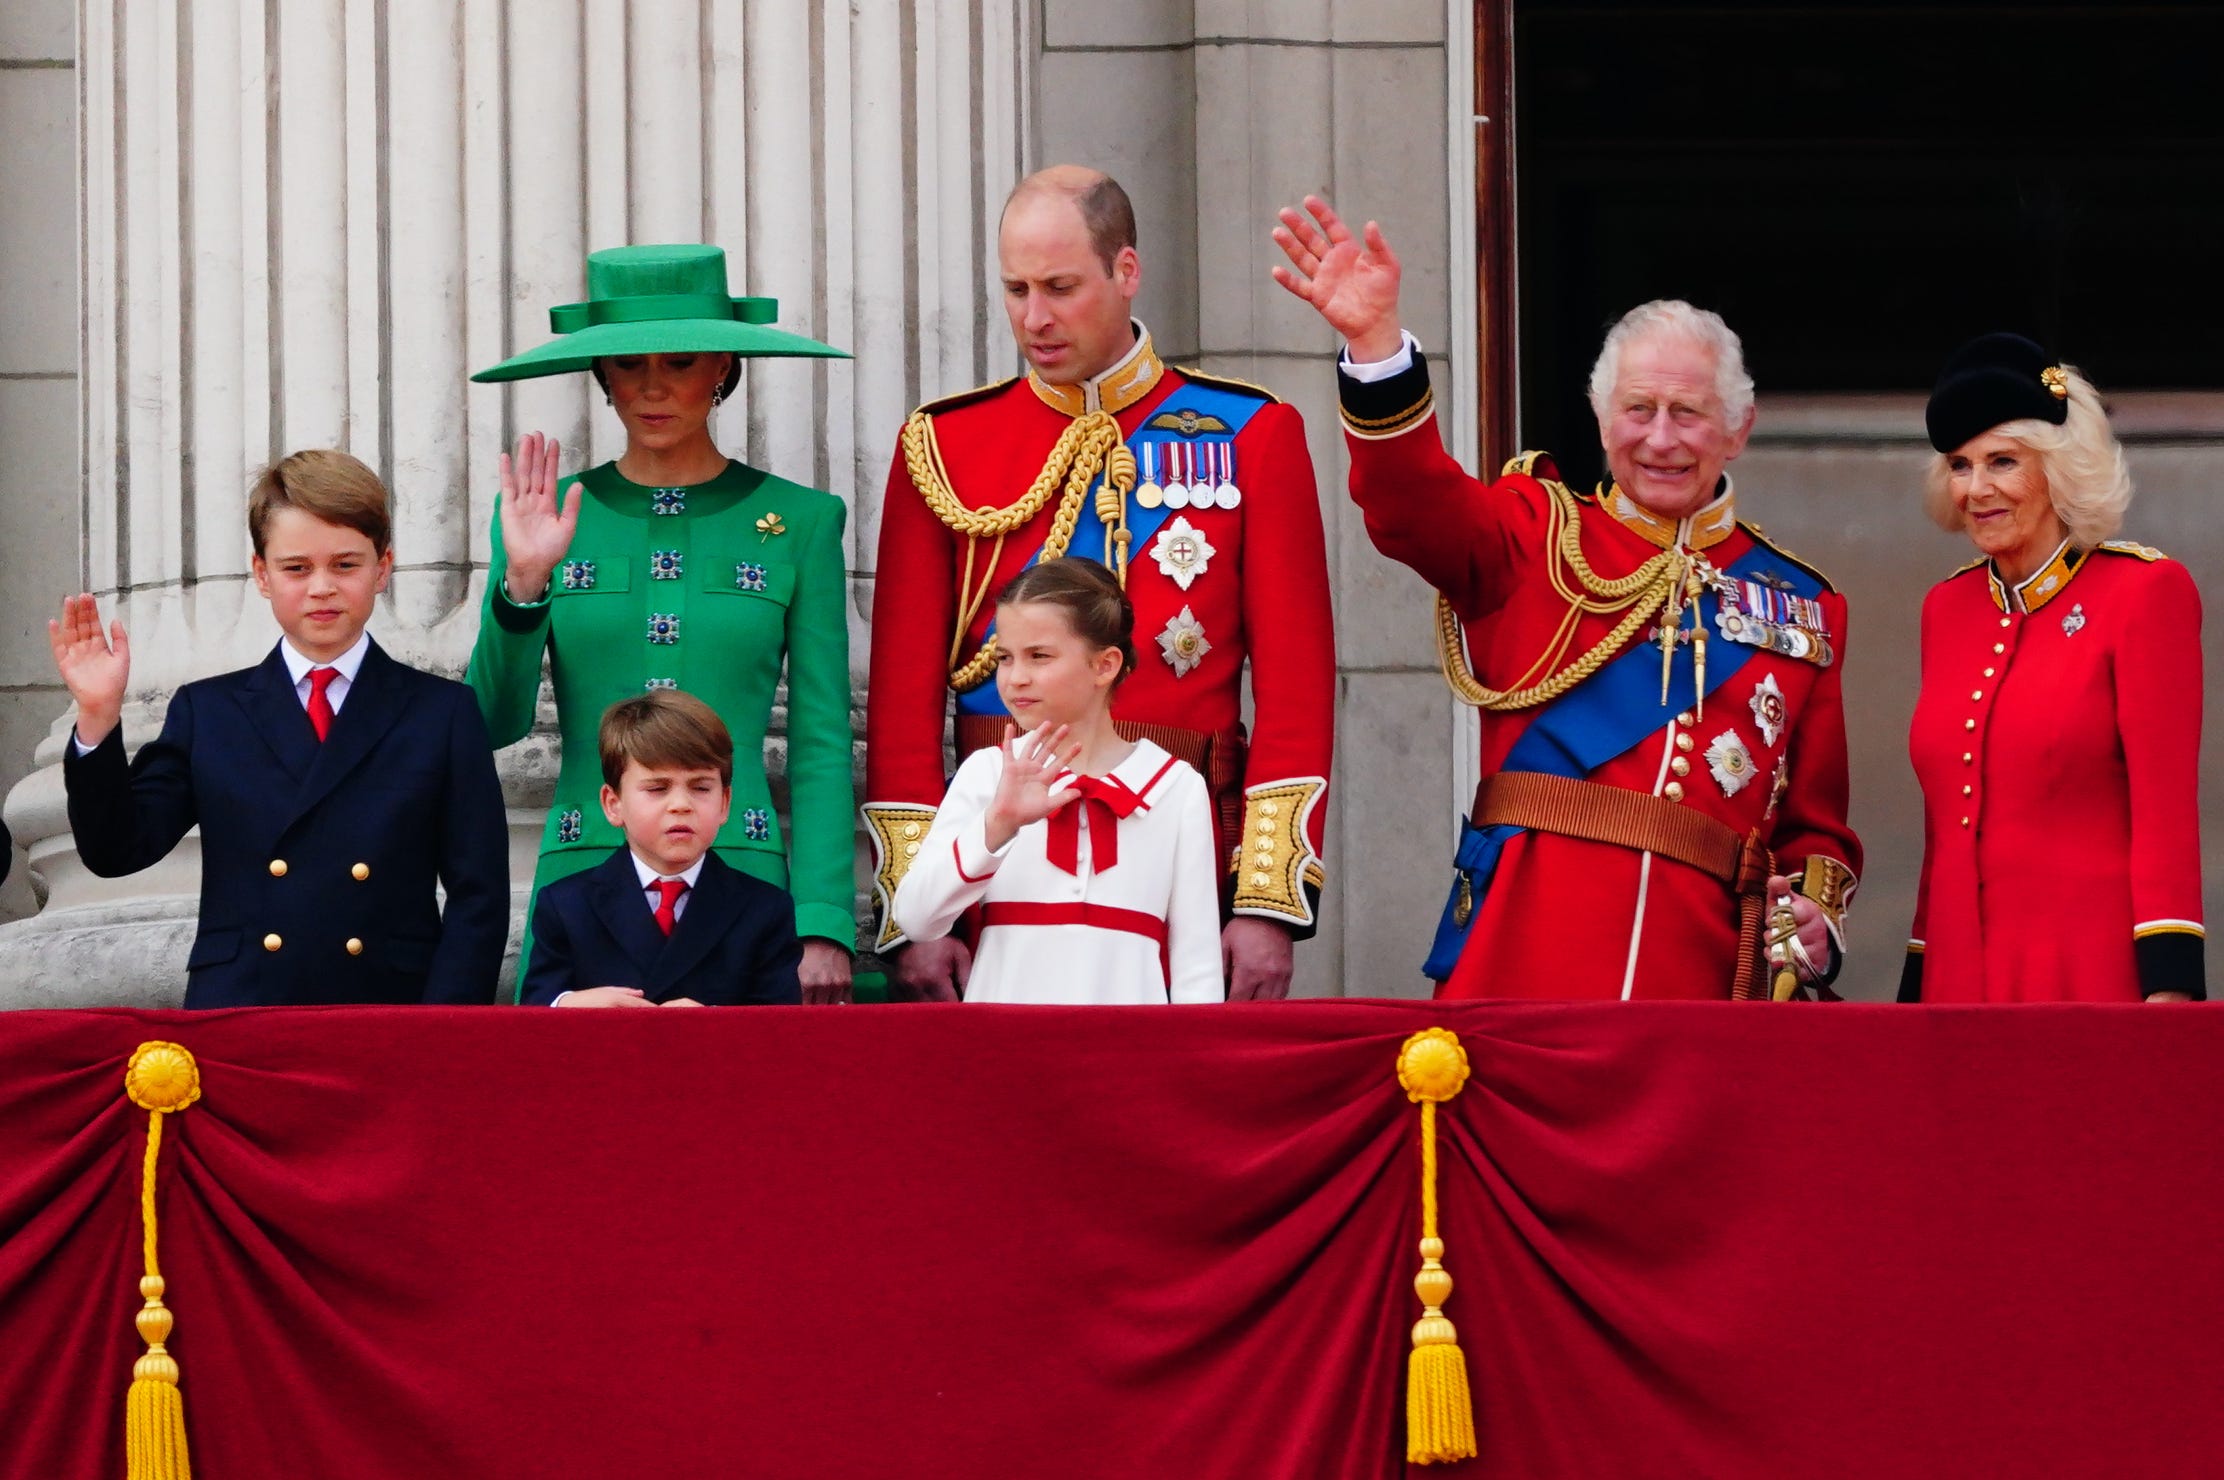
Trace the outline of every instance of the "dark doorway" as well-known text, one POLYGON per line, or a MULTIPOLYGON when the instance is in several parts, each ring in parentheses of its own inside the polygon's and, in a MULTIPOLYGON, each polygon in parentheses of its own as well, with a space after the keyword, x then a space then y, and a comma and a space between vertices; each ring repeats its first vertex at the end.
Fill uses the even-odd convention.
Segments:
POLYGON ((2177 3, 1874 4, 1613 4, 1576 0, 1514 0, 1513 21, 1522 446, 1551 448, 1579 487, 1597 477, 1597 439, 1582 386, 1605 326, 1632 304, 1679 296, 1719 311, 1741 335, 1762 393, 1927 390, 1942 355, 1971 334, 2005 327, 2030 334, 2084 368, 2104 390, 2218 387, 2224 373, 2224 6, 2177 3))

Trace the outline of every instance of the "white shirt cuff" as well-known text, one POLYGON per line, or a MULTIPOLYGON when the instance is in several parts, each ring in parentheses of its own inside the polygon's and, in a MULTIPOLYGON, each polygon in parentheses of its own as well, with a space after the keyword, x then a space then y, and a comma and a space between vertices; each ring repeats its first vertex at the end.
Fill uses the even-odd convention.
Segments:
POLYGON ((74 727, 71 731, 70 739, 74 755, 80 758, 90 754, 97 747, 85 745, 79 737, 74 727))
POLYGON ((1420 351, 1418 341, 1410 332, 1401 329, 1401 345, 1398 351, 1388 358, 1378 361, 1359 363, 1351 360, 1348 343, 1339 356, 1339 368, 1343 374, 1360 383, 1371 383, 1391 378, 1410 369, 1420 351))
POLYGON ((970 819, 958 832, 955 841, 956 860, 962 877, 967 883, 978 883, 994 873, 1008 855, 1017 835, 1008 840, 1002 849, 990 850, 985 842, 985 815, 970 819))

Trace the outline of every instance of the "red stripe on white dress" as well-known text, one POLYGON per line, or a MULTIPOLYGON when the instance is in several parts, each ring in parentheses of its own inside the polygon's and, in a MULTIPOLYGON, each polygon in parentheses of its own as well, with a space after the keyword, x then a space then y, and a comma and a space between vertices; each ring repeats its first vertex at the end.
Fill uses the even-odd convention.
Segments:
POLYGON ((992 901, 984 906, 983 928, 1023 926, 1085 925, 1143 936, 1163 946, 1167 940, 1166 920, 1146 912, 1090 903, 1076 903, 992 901))

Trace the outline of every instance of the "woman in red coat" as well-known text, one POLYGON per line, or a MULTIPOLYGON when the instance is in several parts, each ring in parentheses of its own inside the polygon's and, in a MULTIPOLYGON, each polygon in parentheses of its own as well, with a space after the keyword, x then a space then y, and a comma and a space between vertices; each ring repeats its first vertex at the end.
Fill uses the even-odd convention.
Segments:
POLYGON ((1942 1002, 2193 1000, 2204 996, 2198 786, 2202 702, 2199 593, 2185 568, 2145 545, 2112 539, 2132 493, 2124 459, 2091 383, 2020 336, 1995 333, 1965 344, 1946 364, 1926 412, 1935 458, 1927 485, 1931 513, 1945 529, 1966 530, 1982 557, 1930 591, 1922 616, 1922 685, 1909 743, 1925 803, 1925 860, 1900 1000, 1942 1002))

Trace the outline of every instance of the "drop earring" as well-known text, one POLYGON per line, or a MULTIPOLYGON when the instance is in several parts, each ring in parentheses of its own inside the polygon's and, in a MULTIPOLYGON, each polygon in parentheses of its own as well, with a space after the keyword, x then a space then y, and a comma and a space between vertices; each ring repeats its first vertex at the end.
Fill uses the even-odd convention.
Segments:
POLYGON ((714 390, 711 399, 711 407, 714 412, 721 406, 724 398, 724 391, 721 387, 714 390))

